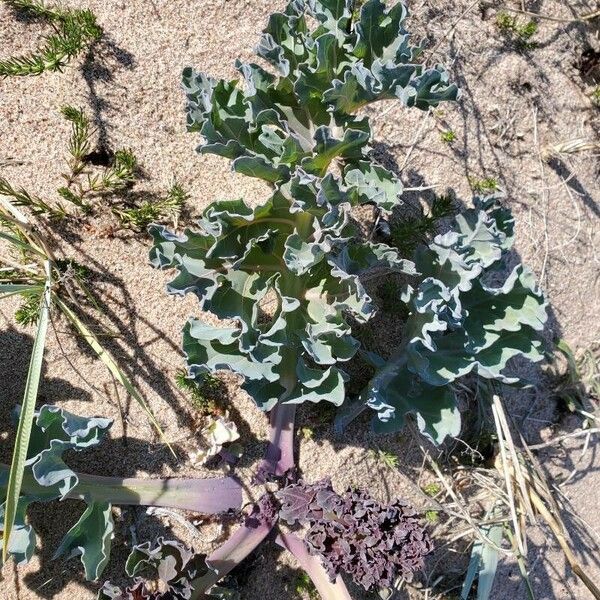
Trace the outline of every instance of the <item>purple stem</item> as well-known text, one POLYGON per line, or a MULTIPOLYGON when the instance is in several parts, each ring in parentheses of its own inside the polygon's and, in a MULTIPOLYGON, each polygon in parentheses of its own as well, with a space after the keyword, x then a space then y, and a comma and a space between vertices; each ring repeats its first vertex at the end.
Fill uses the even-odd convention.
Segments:
POLYGON ((276 543, 292 553, 302 567, 310 577, 317 590, 320 595, 322 600, 353 600, 339 574, 334 582, 331 581, 320 560, 309 553, 305 543, 295 535, 291 533, 280 533, 276 539, 276 543))
POLYGON ((245 524, 238 528, 235 532, 226 542, 207 557, 206 563, 211 570, 206 574, 193 582, 194 591, 190 600, 200 599, 214 585, 240 563, 254 550, 262 543, 272 530, 277 520, 276 514, 268 514, 267 510, 263 512, 263 501, 268 496, 264 496, 256 505, 255 512, 247 518, 245 524))
POLYGON ((296 404, 290 404, 280 403, 273 408, 270 414, 270 420, 269 443, 263 459, 258 469, 258 478, 263 478, 267 475, 283 476, 287 472, 295 468, 294 451, 294 425, 296 410, 296 404))

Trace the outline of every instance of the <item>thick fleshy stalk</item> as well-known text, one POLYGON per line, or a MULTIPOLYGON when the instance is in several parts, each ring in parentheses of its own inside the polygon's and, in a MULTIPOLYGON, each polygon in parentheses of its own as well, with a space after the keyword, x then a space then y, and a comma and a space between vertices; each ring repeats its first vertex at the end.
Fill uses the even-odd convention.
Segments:
POLYGON ((79 483, 68 496, 82 498, 89 495, 98 501, 104 500, 119 505, 140 505, 182 509, 207 514, 215 514, 240 509, 242 505, 242 488, 240 482, 234 477, 204 479, 196 478, 180 478, 148 479, 136 478, 124 479, 85 475, 81 475, 79 483))
POLYGON ((331 582, 319 558, 310 554, 303 540, 291 533, 280 533, 276 539, 276 543, 290 552, 298 561, 303 570, 308 574, 320 595, 322 600, 352 600, 342 578, 338 575, 335 582, 331 582))
MULTIPOLYGON (((108 502, 115 505, 138 505, 182 509, 207 514, 216 514, 240 509, 242 505, 242 487, 239 481, 232 477, 203 479, 197 478, 172 478, 156 479, 107 477, 85 474, 77 474, 78 482, 72 490, 66 494, 67 498, 91 500, 97 502, 108 502)), ((37 483, 30 472, 25 472, 22 490, 23 494, 42 498, 57 494, 54 489, 44 487, 37 483)), ((9 469, 7 465, 0 464, 0 475, 9 469)))
POLYGON ((271 532, 277 521, 277 511, 273 504, 270 496, 266 494, 256 504, 254 511, 226 542, 206 558, 206 563, 211 571, 193 582, 194 591, 190 600, 202 599, 207 591, 239 564, 264 541, 271 532))
POLYGON ((296 404, 278 404, 270 413, 269 443, 263 459, 258 469, 258 479, 263 480, 272 475, 279 477, 292 470, 296 467, 294 457, 294 426, 296 411, 296 404))

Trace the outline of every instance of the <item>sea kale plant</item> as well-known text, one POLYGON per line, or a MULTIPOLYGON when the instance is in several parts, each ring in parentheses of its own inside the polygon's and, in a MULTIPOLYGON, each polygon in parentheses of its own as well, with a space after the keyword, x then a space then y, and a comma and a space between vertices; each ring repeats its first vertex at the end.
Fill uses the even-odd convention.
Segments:
POLYGON ((279 440, 262 469, 281 476, 295 466, 291 451, 292 425, 297 405, 326 400, 340 406, 347 398, 344 364, 361 352, 378 370, 362 396, 362 405, 345 412, 339 420, 341 425, 365 405, 377 411, 375 426, 388 432, 402 428, 405 413, 415 413, 420 429, 436 441, 459 432, 460 423, 451 384, 472 371, 485 378, 512 381, 504 372, 508 359, 521 354, 534 361, 542 358, 539 336, 546 319, 546 302, 528 269, 518 264, 503 281, 502 275, 513 238, 513 218, 497 196, 475 199, 475 207, 457 216, 449 232, 419 247, 414 256, 405 256, 393 246, 363 238, 353 223, 353 210, 360 204, 372 204, 384 219, 402 203, 402 182, 369 154, 371 138, 369 119, 359 113, 362 107, 381 100, 395 99, 423 110, 457 98, 458 91, 441 65, 426 69, 418 59, 422 49, 411 45, 404 26, 407 10, 401 1, 388 9, 380 0, 368 0, 359 9, 346 0, 300 0, 290 2, 283 13, 273 13, 256 52, 274 68, 276 75, 255 64, 236 64, 244 82, 216 80, 187 68, 184 72, 188 129, 201 135, 200 153, 213 153, 232 159, 232 170, 267 181, 273 192, 265 202, 253 207, 241 200, 216 201, 205 210, 198 228, 177 235, 161 227, 153 227, 152 263, 159 268, 177 268, 178 276, 167 286, 170 294, 196 293, 202 309, 230 323, 220 327, 192 318, 184 328, 184 346, 191 378, 225 368, 244 377, 243 387, 262 410, 270 411, 274 440, 279 440), (351 328, 372 319, 377 309, 363 286, 364 279, 401 274, 407 282, 396 303, 405 305, 409 315, 398 353, 389 361, 361 347, 351 328))
MULTIPOLYGON (((516 381, 504 372, 510 359, 520 355, 535 361, 543 358, 539 336, 546 320, 546 303, 529 270, 519 264, 505 277, 507 255, 513 241, 513 219, 496 196, 475 199, 474 206, 456 217, 448 232, 419 247, 413 256, 405 256, 394 246, 362 237, 352 221, 357 205, 369 204, 385 219, 402 203, 403 186, 395 174, 376 162, 370 153, 371 128, 359 109, 379 100, 399 99, 404 105, 424 110, 457 98, 458 91, 441 65, 426 69, 418 59, 422 49, 411 45, 404 24, 408 12, 402 2, 388 8, 379 0, 369 0, 358 8, 348 0, 292 0, 283 12, 272 14, 256 53, 274 68, 269 72, 257 64, 236 63, 243 81, 217 80, 188 68, 184 72, 188 129, 201 135, 199 151, 230 158, 235 172, 264 180, 273 188, 269 199, 254 207, 241 200, 216 201, 205 209, 197 229, 187 229, 181 236, 156 225, 151 260, 157 268, 175 268, 179 273, 167 288, 173 294, 195 293, 202 309, 228 324, 212 325, 194 318, 184 326, 184 347, 191 379, 225 368, 243 377, 242 386, 261 410, 270 411, 270 444, 256 480, 294 480, 293 431, 297 405, 327 401, 341 406, 348 398, 345 364, 360 353, 376 370, 361 396, 341 412, 337 424, 343 426, 367 407, 375 411, 374 428, 385 433, 402 429, 407 414, 412 412, 421 431, 436 443, 460 433, 460 419, 452 383, 470 373, 507 383, 516 381), (403 340, 392 357, 382 357, 361 346, 352 329, 372 319, 377 309, 364 287, 364 280, 399 273, 407 282, 395 301, 407 308, 403 340)), ((419 568, 431 545, 410 511, 398 503, 385 507, 358 491, 339 496, 326 484, 309 487, 293 484, 278 493, 288 503, 300 486, 318 506, 298 519, 311 527, 304 543, 288 543, 289 550, 318 557, 334 585, 343 585, 336 577, 344 570, 366 588, 389 585, 419 568)), ((347 592, 316 585, 324 597, 344 597, 347 592)), ((274 522, 263 514, 260 527, 269 529, 274 522)))
MULTIPOLYGON (((182 79, 188 100, 188 128, 202 135, 201 153, 214 153, 232 159, 232 170, 268 181, 274 192, 264 203, 252 208, 242 200, 213 202, 204 212, 199 231, 189 230, 178 236, 161 227, 152 228, 155 244, 150 255, 154 265, 163 268, 176 267, 180 273, 168 286, 173 294, 196 293, 202 308, 219 318, 238 321, 230 327, 211 326, 193 318, 184 329, 184 345, 191 377, 219 369, 230 369, 244 378, 243 387, 261 409, 271 411, 275 437, 292 435, 291 425, 297 404, 327 400, 341 406, 346 397, 343 364, 355 356, 360 345, 352 334, 351 321, 364 324, 376 311, 359 277, 371 269, 417 276, 414 263, 400 256, 395 248, 357 238, 351 211, 359 204, 372 204, 386 214, 401 202, 402 184, 393 173, 375 162, 369 154, 371 131, 368 119, 358 113, 361 108, 375 101, 397 98, 406 105, 426 109, 457 97, 458 91, 442 67, 426 69, 417 61, 422 48, 412 46, 403 25, 408 12, 401 2, 389 9, 379 0, 369 0, 357 11, 349 1, 292 1, 282 13, 273 13, 256 52, 276 69, 276 76, 256 64, 237 63, 244 82, 216 80, 188 68, 182 79)), ((270 456, 269 470, 280 476, 293 467, 290 442, 280 456, 270 456)))
MULTIPOLYGON (((366 589, 388 588, 421 568, 433 545, 414 510, 398 499, 385 506, 362 490, 335 491, 329 481, 310 483, 299 478, 294 457, 294 420, 298 405, 326 401, 342 407, 337 422, 341 428, 364 410, 372 410, 374 429, 385 432, 399 431, 412 413, 420 430, 436 444, 461 432, 453 383, 469 374, 506 384, 519 381, 506 371, 512 358, 542 359, 541 333, 546 319, 546 303, 529 270, 517 263, 508 269, 508 255, 513 239, 513 219, 497 195, 476 198, 473 206, 455 217, 445 233, 423 241, 411 255, 382 239, 366 238, 355 225, 359 205, 372 205, 380 221, 390 219, 394 209, 402 204, 403 185, 395 174, 372 159, 370 121, 359 111, 379 100, 397 100, 423 111, 459 97, 443 66, 424 67, 420 46, 413 46, 404 27, 407 11, 403 2, 388 7, 379 0, 292 0, 283 11, 272 15, 256 52, 272 69, 238 62, 242 81, 223 81, 186 68, 183 77, 189 130, 201 134, 200 152, 229 157, 234 171, 264 180, 272 188, 269 198, 254 207, 241 200, 216 201, 206 208, 197 228, 178 234, 153 225, 151 259, 155 267, 178 270, 167 289, 174 294, 195 293, 203 310, 225 322, 214 326, 193 318, 185 325, 183 342, 190 381, 222 369, 241 375, 243 387, 259 408, 270 413, 270 442, 249 491, 253 501, 240 516, 241 524, 230 538, 208 556, 193 555, 179 543, 160 541, 135 547, 125 569, 134 580, 123 588, 106 582, 99 596, 105 600, 235 598, 237 592, 218 583, 269 536, 294 555, 324 600, 351 599, 341 575, 346 575, 366 589), (402 338, 392 356, 380 356, 359 342, 356 329, 373 319, 377 309, 364 282, 393 275, 403 282, 395 299, 406 319, 402 338), (350 398, 346 362, 359 358, 370 363, 373 376, 358 398, 350 398)), ((212 511, 241 505, 233 479, 212 481, 225 489, 212 511)), ((185 498, 204 497, 197 480, 187 480, 185 498)), ((63 552, 81 552, 82 544, 68 533, 63 552)), ((112 501, 110 488, 103 496, 85 495, 93 504, 112 501)), ((81 477, 65 491, 69 498, 89 479, 81 477)))

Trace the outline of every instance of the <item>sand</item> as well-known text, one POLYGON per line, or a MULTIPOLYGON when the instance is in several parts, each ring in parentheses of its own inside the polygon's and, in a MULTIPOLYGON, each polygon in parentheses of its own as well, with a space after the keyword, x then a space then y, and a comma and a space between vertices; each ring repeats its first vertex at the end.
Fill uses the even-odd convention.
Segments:
MULTIPOLYGON (((408 187, 438 186, 438 191, 452 190, 467 203, 471 195, 469 180, 495 177, 504 189, 517 221, 517 255, 534 269, 548 294, 552 308, 551 336, 564 338, 573 348, 590 349, 599 339, 598 267, 599 153, 582 152, 540 161, 544 148, 576 138, 598 141, 600 110, 591 103, 592 80, 583 78, 578 64, 585 49, 600 47, 594 25, 540 20, 536 49, 523 54, 510 46, 496 28, 494 10, 475 7, 450 31, 472 2, 411 2, 414 35, 428 37, 430 49, 440 42, 433 60, 447 63, 464 93, 460 102, 428 116, 389 102, 370 110, 378 152, 401 166, 411 145, 417 140, 402 177, 408 187), (457 135, 453 144, 442 142, 441 132, 450 129, 457 135)), ((251 203, 264 198, 268 190, 258 181, 232 174, 227 160, 194 153, 198 138, 186 132, 179 78, 182 69, 190 64, 216 77, 235 78, 234 59, 249 60, 268 14, 284 4, 265 1, 102 1, 65 3, 94 10, 106 33, 104 42, 60 73, 0 80, 0 175, 36 194, 51 198, 61 182, 69 127, 58 113, 64 103, 85 107, 95 120, 99 140, 113 150, 129 146, 139 158, 144 176, 135 189, 148 195, 162 193, 175 178, 190 192, 189 221, 213 200, 243 197, 251 203)), ((128 476, 207 475, 192 468, 186 458, 193 445, 195 422, 189 403, 173 384, 174 373, 183 366, 179 334, 186 317, 198 313, 195 300, 169 298, 163 288, 169 276, 149 268, 147 238, 113 230, 106 223, 94 221, 60 245, 63 251, 93 268, 93 291, 105 306, 109 325, 121 335, 109 345, 154 410, 168 438, 178 445, 178 460, 174 460, 152 431, 139 407, 120 396, 124 422, 110 377, 60 319, 51 327, 41 394, 43 399, 83 415, 102 415, 115 419, 110 439, 92 454, 74 457, 72 464, 93 473, 128 476)), ((316 425, 314 438, 300 441, 300 465, 309 481, 332 475, 336 488, 358 483, 383 500, 399 495, 423 502, 406 478, 417 476, 422 457, 408 436, 374 438, 364 423, 333 439, 329 425, 316 425), (399 469, 391 470, 373 456, 377 447, 400 455, 399 469)), ((11 562, 4 567, 0 599, 92 599, 99 585, 85 582, 78 561, 51 562, 54 546, 82 509, 77 502, 38 508, 32 516, 42 536, 40 549, 29 565, 16 572, 11 562)), ((9 412, 20 400, 32 342, 32 330, 14 324, 15 301, 1 303, 0 376, 2 460, 10 453, 9 412)), ((531 575, 537 599, 585 599, 591 597, 571 572, 546 530, 535 531, 530 549, 531 575)), ((199 550, 209 550, 217 528, 209 523, 191 538, 182 527, 138 510, 125 510, 118 520, 112 560, 105 577, 119 578, 127 544, 165 534, 186 540, 199 550)), ((244 600, 295 598, 296 565, 271 547, 266 547, 238 577, 244 600)), ((233 418, 238 422, 245 450, 241 473, 247 477, 265 445, 266 420, 230 376, 225 378, 233 418)), ((542 377, 533 391, 510 399, 511 413, 532 441, 573 424, 555 423, 557 416, 542 377)), ((564 491, 576 512, 598 533, 598 496, 600 459, 593 443, 564 491)), ((16 19, 6 5, 0 3, 0 53, 4 56, 34 49, 45 26, 16 19)), ((439 553, 428 565, 429 585, 441 574, 435 593, 450 589, 445 598, 457 596, 464 559, 453 573, 448 553, 439 553)), ((545 0, 525 3, 529 10, 565 20, 598 8, 597 2, 545 0)), ((494 598, 526 598, 515 564, 503 558, 494 598)), ((554 476, 575 464, 581 440, 545 456, 554 476)), ((589 576, 600 581, 600 570, 596 561, 584 565, 589 576)), ((353 599, 374 598, 352 588, 353 599)), ((430 193, 415 193, 410 201, 430 198, 430 193)), ((579 548, 590 541, 575 536, 579 548)))

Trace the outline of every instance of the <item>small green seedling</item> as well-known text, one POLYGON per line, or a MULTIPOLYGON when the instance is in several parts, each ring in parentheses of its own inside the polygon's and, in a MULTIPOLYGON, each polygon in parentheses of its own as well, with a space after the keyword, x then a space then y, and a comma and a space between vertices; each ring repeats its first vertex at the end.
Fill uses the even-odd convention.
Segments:
POLYGON ((144 200, 140 203, 133 201, 126 192, 139 179, 139 170, 136 155, 129 149, 118 149, 106 167, 96 168, 91 164, 90 157, 94 149, 93 139, 95 130, 83 109, 67 105, 61 108, 61 114, 72 125, 68 145, 67 172, 62 174, 65 184, 56 190, 61 201, 49 201, 33 195, 21 188, 15 188, 5 179, 0 176, 0 195, 10 198, 14 206, 28 208, 33 215, 56 221, 67 220, 85 215, 96 214, 108 205, 110 210, 119 220, 122 227, 144 231, 152 222, 167 221, 176 225, 188 196, 180 184, 175 182, 164 196, 153 200, 144 200))
POLYGON ((482 194, 494 192, 499 190, 499 181, 495 178, 490 178, 478 179, 474 177, 469 177, 468 180, 472 190, 475 193, 482 194))
MULTIPOLYGON (((54 263, 56 274, 63 285, 70 281, 87 295, 86 281, 89 277, 91 270, 72 259, 56 259, 54 263)), ((40 299, 40 292, 27 292, 22 295, 22 302, 15 312, 15 319, 17 323, 23 326, 29 326, 38 324, 40 299)), ((19 272, 12 273, 18 282, 19 272)), ((10 275, 4 275, 10 280, 10 275)))
MULTIPOLYGON (((399 250, 402 256, 412 256, 418 245, 426 241, 435 235, 437 229, 440 221, 445 218, 453 216, 456 212, 456 204, 454 198, 450 195, 443 195, 435 197, 427 214, 423 214, 418 217, 407 218, 401 221, 393 221, 391 225, 391 236, 393 245, 399 250)), ((396 303, 399 296, 400 295, 396 295, 396 303)), ((388 305, 391 300, 387 299, 388 305)), ((388 287, 387 292, 391 291, 388 287)))
POLYGON ((497 15, 497 25, 502 34, 520 50, 530 50, 536 47, 537 43, 532 41, 532 37, 538 32, 538 25, 534 20, 522 21, 517 16, 511 15, 505 12, 502 12, 497 15))
POLYGON ((439 511, 433 510, 429 510, 425 512, 425 520, 429 523, 433 525, 439 522, 439 511))
POLYGON ((222 383, 219 378, 211 374, 204 374, 202 378, 199 382, 194 379, 188 378, 186 370, 179 370, 175 376, 175 383, 181 390, 185 392, 195 410, 204 415, 213 415, 218 412, 216 398, 222 383))
POLYGON ((399 465, 399 460, 398 456, 390 452, 378 449, 376 454, 377 458, 389 468, 392 469, 397 469, 399 465))
POLYGON ((294 582, 294 591, 300 595, 304 598, 308 598, 308 600, 319 600, 320 597, 315 587, 310 578, 306 573, 302 572, 297 575, 294 582))
POLYGON ((315 433, 313 428, 306 426, 299 428, 299 434, 302 439, 307 440, 312 440, 314 437, 315 433))
POLYGON ((447 130, 441 133, 441 140, 445 143, 450 144, 456 141, 457 137, 454 131, 450 130, 447 130))
POLYGON ((438 495, 441 491, 441 487, 438 483, 432 482, 423 487, 423 492, 432 498, 438 495))
POLYGON ((124 226, 133 228, 139 230, 145 230, 151 223, 167 219, 176 223, 188 197, 188 195, 182 187, 178 183, 174 183, 165 196, 154 201, 148 200, 143 201, 139 206, 129 207, 122 207, 115 206, 112 210, 119 218, 124 226))

